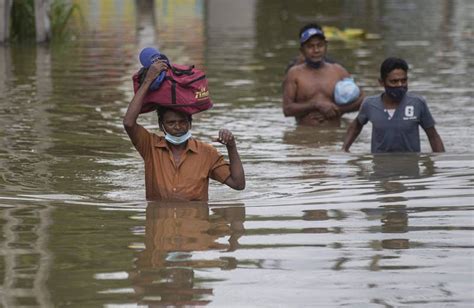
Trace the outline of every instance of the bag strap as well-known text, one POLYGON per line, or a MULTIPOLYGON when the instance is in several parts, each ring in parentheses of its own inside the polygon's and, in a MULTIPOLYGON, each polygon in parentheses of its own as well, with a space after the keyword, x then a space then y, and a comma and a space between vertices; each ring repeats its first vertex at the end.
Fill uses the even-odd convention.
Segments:
POLYGON ((172 104, 175 105, 176 103, 176 81, 171 79, 171 96, 172 104))

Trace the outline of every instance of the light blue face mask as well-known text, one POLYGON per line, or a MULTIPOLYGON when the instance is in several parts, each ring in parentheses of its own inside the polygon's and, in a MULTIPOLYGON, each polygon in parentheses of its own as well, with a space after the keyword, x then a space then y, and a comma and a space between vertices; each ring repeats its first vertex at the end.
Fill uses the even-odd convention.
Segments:
POLYGON ((165 140, 175 145, 177 145, 181 144, 185 142, 190 138, 192 137, 192 135, 190 131, 189 131, 185 134, 181 136, 175 136, 168 133, 163 129, 163 130, 165 133, 165 140))

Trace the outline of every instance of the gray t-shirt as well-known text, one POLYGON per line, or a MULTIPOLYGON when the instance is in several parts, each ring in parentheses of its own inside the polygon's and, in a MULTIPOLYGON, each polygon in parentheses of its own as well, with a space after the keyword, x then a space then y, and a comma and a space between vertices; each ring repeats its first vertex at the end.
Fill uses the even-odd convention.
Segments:
POLYGON ((394 112, 393 117, 385 110, 381 95, 371 96, 365 98, 360 109, 357 119, 361 125, 365 125, 369 120, 372 124, 372 130, 371 153, 398 152, 420 152, 420 146, 419 125, 425 129, 433 127, 435 122, 429 110, 425 100, 421 97, 410 93, 407 93, 394 112))

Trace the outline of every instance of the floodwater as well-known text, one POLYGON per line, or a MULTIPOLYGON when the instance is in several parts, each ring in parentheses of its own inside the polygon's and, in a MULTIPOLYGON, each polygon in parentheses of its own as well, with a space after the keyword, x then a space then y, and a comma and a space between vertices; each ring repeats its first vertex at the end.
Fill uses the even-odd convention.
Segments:
MULTIPOLYGON (((348 306, 353 307, 469 307, 474 299, 473 226, 474 194, 473 128, 474 6, 471 0, 379 1, 301 1, 213 0, 155 1, 78 1, 85 21, 74 26, 79 33, 72 42, 47 46, 0 46, 0 289, 0 303, 5 307, 29 306, 52 307, 134 307, 141 306, 282 307, 348 306), (215 108, 194 117, 193 135, 207 142, 222 126, 235 133, 247 176, 247 188, 242 192, 211 182, 209 203, 147 203, 144 198, 143 164, 122 128, 122 117, 133 94, 130 76, 139 69, 138 53, 144 46, 158 46, 173 62, 194 64, 207 70, 215 108), (365 38, 330 38, 329 55, 346 66, 368 95, 378 93, 378 67, 386 56, 397 55, 406 58, 411 65, 409 87, 426 97, 448 152, 432 155, 426 136, 422 132, 422 153, 415 155, 370 155, 370 127, 366 127, 348 154, 340 151, 346 126, 356 113, 345 115, 340 128, 319 128, 296 127, 293 119, 284 117, 281 110, 281 83, 286 65, 298 52, 297 33, 301 25, 314 20, 328 26, 362 28, 367 34, 365 38)), ((145 114, 139 121, 150 129, 157 129, 155 114, 145 114)))

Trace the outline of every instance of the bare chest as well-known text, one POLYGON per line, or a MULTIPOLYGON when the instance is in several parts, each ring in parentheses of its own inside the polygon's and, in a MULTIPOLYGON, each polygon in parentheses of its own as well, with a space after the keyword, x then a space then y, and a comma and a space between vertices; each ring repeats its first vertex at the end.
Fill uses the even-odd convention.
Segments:
POLYGON ((305 72, 298 77, 297 84, 297 100, 300 101, 304 100, 308 100, 315 97, 323 97, 328 99, 332 99, 335 85, 341 78, 337 73, 329 71, 313 72, 305 72))

